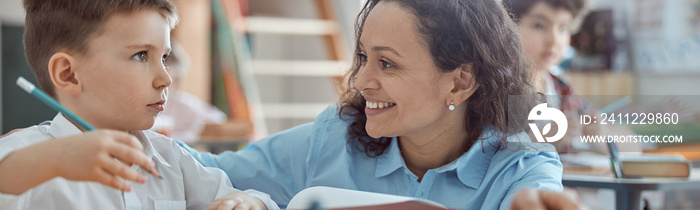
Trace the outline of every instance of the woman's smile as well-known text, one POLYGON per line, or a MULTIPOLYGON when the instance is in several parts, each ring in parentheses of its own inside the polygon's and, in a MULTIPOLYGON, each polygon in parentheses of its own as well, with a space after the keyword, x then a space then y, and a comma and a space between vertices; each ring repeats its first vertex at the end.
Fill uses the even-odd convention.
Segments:
POLYGON ((378 102, 366 101, 366 103, 365 112, 367 116, 375 115, 386 111, 393 108, 396 104, 397 103, 387 102, 378 102))

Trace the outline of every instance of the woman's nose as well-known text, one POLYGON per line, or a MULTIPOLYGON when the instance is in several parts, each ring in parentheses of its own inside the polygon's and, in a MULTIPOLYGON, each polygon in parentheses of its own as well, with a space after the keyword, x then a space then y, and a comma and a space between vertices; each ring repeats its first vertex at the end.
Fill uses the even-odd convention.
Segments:
POLYGON ((379 88, 379 84, 373 70, 374 69, 368 68, 369 64, 364 66, 360 67, 357 74, 356 73, 356 77, 354 80, 354 87, 359 90, 363 91, 367 89, 375 89, 379 88))

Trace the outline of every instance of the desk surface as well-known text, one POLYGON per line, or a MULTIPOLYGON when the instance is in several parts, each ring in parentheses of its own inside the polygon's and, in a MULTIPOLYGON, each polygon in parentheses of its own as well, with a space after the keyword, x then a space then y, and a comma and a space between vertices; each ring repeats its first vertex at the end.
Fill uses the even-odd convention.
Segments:
POLYGON ((615 209, 628 209, 637 210, 642 208, 641 195, 642 191, 652 190, 667 191, 677 190, 700 189, 700 169, 692 169, 690 178, 614 178, 611 174, 606 176, 584 175, 565 174, 562 178, 562 182, 564 186, 573 187, 596 188, 611 189, 616 191, 615 209))
POLYGON ((700 189, 700 168, 691 169, 691 176, 688 178, 615 178, 611 176, 580 175, 568 174, 564 174, 562 178, 562 182, 564 186, 575 187, 601 188, 625 191, 663 190, 673 190, 696 189, 700 189))

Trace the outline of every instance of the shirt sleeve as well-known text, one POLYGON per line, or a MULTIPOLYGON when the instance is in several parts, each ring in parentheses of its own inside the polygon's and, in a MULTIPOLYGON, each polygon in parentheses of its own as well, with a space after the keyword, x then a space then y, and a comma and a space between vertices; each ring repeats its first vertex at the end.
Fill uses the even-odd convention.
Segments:
MULTIPOLYGON (((33 135, 37 133, 38 129, 35 125, 34 127, 29 127, 0 139, 0 162, 4 160, 7 156, 14 152, 25 148, 29 146, 43 142, 47 140, 46 137, 42 137, 39 135, 33 135)), ((0 209, 7 209, 10 205, 15 203, 26 196, 21 196, 32 190, 30 189, 24 193, 20 195, 16 195, 10 194, 0 193, 0 209)), ((0 171, 1 174, 5 172, 0 171)))
MULTIPOLYGON (((6 140, 9 138, 4 138, 0 139, 0 161, 4 160, 10 153, 11 153, 18 149, 12 145, 12 142, 9 142, 12 140, 6 140)), ((0 193, 0 209, 8 209, 10 205, 14 203, 18 200, 20 196, 11 194, 0 193)))
POLYGON ((19 196, 17 195, 8 194, 0 193, 0 209, 6 209, 12 204, 16 202, 19 198, 19 196))
POLYGON ((510 205, 513 198, 520 190, 531 188, 539 190, 546 190, 558 192, 563 191, 563 187, 561 182, 562 178, 562 172, 563 168, 556 152, 538 152, 530 155, 527 155, 521 159, 508 170, 515 170, 515 172, 511 174, 522 177, 512 185, 506 194, 501 204, 499 209, 510 209, 510 205), (522 176, 517 172, 521 172, 522 176))
POLYGON ((273 135, 255 142, 250 145, 243 150, 234 152, 228 151, 216 155, 206 152, 200 152, 181 144, 194 158, 205 166, 219 168, 226 172, 234 187, 241 189, 253 189, 267 193, 281 208, 285 208, 290 199, 298 192, 305 188, 306 178, 310 153, 312 145, 311 141, 314 124, 305 124, 273 135))
POLYGON ((8 155, 15 151, 20 150, 29 146, 46 141, 46 137, 42 137, 38 135, 31 135, 37 133, 38 128, 34 127, 30 127, 28 128, 24 128, 24 130, 16 132, 3 138, 0 138, 0 161, 4 160, 8 155))
MULTIPOLYGON (((183 180, 185 187, 185 194, 187 202, 187 209, 204 209, 216 199, 234 192, 240 192, 240 190, 233 188, 230 181, 226 175, 221 169, 209 167, 204 167, 197 162, 186 150, 179 148, 175 148, 181 150, 180 162, 180 166, 183 176, 183 180)), ((279 208, 275 202, 266 194, 255 190, 247 190, 246 192, 259 199, 266 205, 267 209, 273 210, 279 208)))

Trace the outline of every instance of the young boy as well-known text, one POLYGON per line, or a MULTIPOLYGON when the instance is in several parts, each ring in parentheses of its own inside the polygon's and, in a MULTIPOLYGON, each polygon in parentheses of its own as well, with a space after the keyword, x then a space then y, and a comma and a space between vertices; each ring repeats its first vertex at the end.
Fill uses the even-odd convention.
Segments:
POLYGON ((255 209, 274 209, 278 207, 266 194, 252 190, 242 192, 232 187, 227 177, 221 170, 203 167, 187 152, 170 139, 146 130, 152 126, 155 119, 162 110, 167 98, 167 87, 172 83, 163 63, 170 52, 169 32, 177 21, 175 9, 168 0, 146 0, 134 1, 112 0, 25 0, 26 17, 24 40, 27 60, 42 90, 100 130, 82 135, 79 127, 59 113, 49 125, 34 126, 11 134, 0 140, 0 176, 1 208, 18 209, 203 209, 217 198, 227 195, 230 199, 227 205, 255 209), (146 178, 145 174, 136 171, 137 166, 152 171, 153 177, 146 178), (130 181, 139 182, 131 186, 130 181))
MULTIPOLYGON (((575 122, 580 114, 595 112, 585 99, 575 93, 568 83, 550 71, 555 66, 562 61, 564 51, 569 44, 571 35, 577 31, 582 20, 588 13, 589 2, 585 0, 503 0, 503 5, 509 12, 513 20, 517 22, 523 39, 523 47, 527 56, 532 60, 535 73, 535 85, 540 92, 548 96, 547 101, 550 106, 558 108, 569 117, 569 122, 575 122)), ((604 127, 594 123, 584 127, 577 123, 570 123, 565 136, 562 140, 553 143, 559 152, 565 153, 570 152, 575 152, 573 145, 573 139, 580 135, 617 134, 632 134, 629 129, 622 127, 604 127)), ((639 144, 625 144, 617 145, 626 152, 642 151, 639 144)), ((590 145, 580 145, 600 152, 607 152, 606 144, 592 144, 590 145)))

